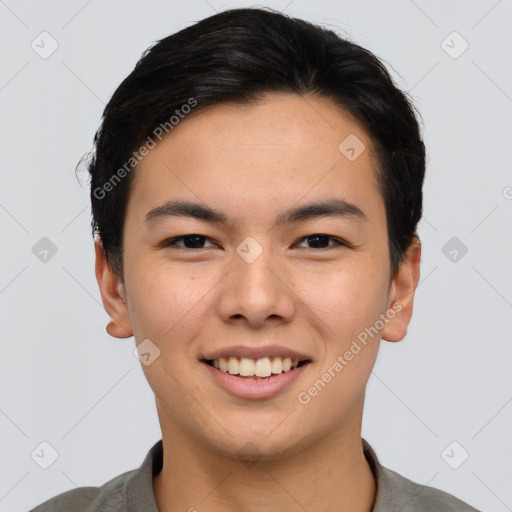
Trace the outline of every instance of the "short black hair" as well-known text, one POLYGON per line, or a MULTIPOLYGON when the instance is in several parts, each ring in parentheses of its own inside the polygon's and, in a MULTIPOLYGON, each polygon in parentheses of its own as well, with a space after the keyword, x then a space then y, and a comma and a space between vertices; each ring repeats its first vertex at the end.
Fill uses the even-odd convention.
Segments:
POLYGON ((425 149, 414 105, 408 95, 396 86, 384 65, 373 53, 326 28, 265 8, 242 8, 223 11, 156 42, 144 52, 132 71, 117 88, 104 110, 100 126, 95 135, 93 150, 84 157, 90 175, 93 236, 99 235, 110 266, 123 279, 123 230, 128 196, 140 153, 164 129, 168 134, 185 114, 195 115, 205 109, 223 103, 251 103, 271 92, 294 92, 300 95, 312 94, 329 99, 350 113, 367 131, 377 156, 377 181, 386 209, 391 279, 395 276, 409 246, 417 236, 416 229, 422 214, 422 188, 425 171, 425 149))

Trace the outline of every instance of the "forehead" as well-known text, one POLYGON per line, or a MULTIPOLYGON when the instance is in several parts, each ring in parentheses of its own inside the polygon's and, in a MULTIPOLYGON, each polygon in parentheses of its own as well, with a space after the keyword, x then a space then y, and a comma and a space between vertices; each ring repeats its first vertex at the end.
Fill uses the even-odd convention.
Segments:
MULTIPOLYGON (((363 209, 382 213, 382 199, 378 191, 376 176, 377 161, 373 155, 372 142, 364 129, 352 116, 325 98, 274 93, 257 102, 243 105, 230 103, 222 104, 197 112, 181 121, 139 164, 135 173, 130 199, 135 208, 153 208, 173 198, 188 198, 224 211, 223 205, 237 209, 252 209, 253 216, 269 209, 275 210, 280 204, 306 202, 336 196, 358 204, 363 209)), ((370 217, 372 211, 364 211, 370 217)))

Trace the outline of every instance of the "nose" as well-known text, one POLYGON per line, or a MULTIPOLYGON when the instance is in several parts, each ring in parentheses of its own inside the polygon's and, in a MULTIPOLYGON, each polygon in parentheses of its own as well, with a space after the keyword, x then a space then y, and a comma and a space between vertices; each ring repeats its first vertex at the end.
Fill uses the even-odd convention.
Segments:
POLYGON ((222 281, 218 306, 218 311, 223 321, 230 323, 243 321, 252 327, 261 327, 266 321, 279 322, 290 322, 295 312, 295 304, 297 299, 292 290, 292 279, 285 266, 281 264, 269 248, 262 248, 260 255, 253 260, 245 257, 243 252, 238 253, 234 256, 230 270, 222 281))

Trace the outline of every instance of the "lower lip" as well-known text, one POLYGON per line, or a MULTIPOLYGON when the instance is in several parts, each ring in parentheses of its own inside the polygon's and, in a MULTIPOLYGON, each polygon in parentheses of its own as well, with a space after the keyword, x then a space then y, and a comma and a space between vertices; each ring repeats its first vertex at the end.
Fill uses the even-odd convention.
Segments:
POLYGON ((202 362, 210 374, 221 387, 232 394, 245 399, 262 399, 271 397, 278 394, 298 379, 310 365, 311 363, 306 364, 289 371, 278 374, 271 375, 270 377, 263 379, 242 378, 217 369, 209 364, 202 362))

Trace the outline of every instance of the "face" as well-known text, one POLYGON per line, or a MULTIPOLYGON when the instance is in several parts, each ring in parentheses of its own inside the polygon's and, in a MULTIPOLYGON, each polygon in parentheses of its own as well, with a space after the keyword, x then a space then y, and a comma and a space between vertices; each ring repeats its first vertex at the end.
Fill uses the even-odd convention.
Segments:
POLYGON ((125 217, 124 238, 124 287, 118 285, 119 299, 107 293, 107 281, 116 278, 103 266, 98 278, 107 310, 125 328, 124 337, 133 334, 138 345, 145 340, 150 364, 141 365, 155 396, 163 433, 186 438, 225 455, 239 457, 241 453, 257 452, 259 457, 271 459, 300 450, 324 438, 360 429, 365 387, 376 358, 381 336, 395 342, 403 337, 411 313, 407 301, 414 284, 406 267, 390 285, 388 242, 384 201, 376 186, 376 165, 368 135, 354 119, 327 99, 284 94, 271 94, 253 105, 224 104, 185 119, 143 159, 136 170, 125 217), (173 202, 198 203, 208 214, 197 215, 173 202), (405 299, 405 309, 391 308, 395 299, 405 299), (239 376, 236 372, 252 374, 255 366, 264 377, 239 376), (286 371, 288 355, 297 367, 286 371), (303 209, 309 205, 322 203, 324 208, 303 209))

